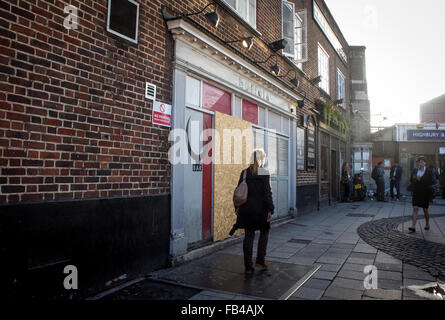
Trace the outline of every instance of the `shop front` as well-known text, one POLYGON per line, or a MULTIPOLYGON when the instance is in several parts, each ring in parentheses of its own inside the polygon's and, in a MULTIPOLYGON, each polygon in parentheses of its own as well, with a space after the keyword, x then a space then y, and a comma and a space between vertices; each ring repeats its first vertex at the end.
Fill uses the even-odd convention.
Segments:
POLYGON ((255 148, 263 148, 267 155, 266 166, 270 173, 273 198, 275 206, 274 220, 290 217, 296 206, 296 134, 297 118, 291 111, 301 98, 292 91, 284 89, 275 78, 244 59, 182 19, 168 21, 168 26, 175 39, 175 51, 173 93, 173 124, 170 140, 172 144, 171 155, 176 159, 172 164, 172 223, 170 252, 173 263, 182 259, 194 249, 228 238, 228 233, 236 219, 232 201, 233 192, 238 182, 241 171, 249 165, 251 152, 255 148))

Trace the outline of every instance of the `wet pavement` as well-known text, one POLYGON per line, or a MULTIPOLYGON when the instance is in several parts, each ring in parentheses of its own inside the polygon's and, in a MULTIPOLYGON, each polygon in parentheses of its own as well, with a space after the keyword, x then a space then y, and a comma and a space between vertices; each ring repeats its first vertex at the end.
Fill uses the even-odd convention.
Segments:
MULTIPOLYGON (((135 289, 131 286, 102 299, 132 299, 132 289, 139 293, 133 299, 141 299, 144 295, 144 287, 156 297, 156 288, 149 286, 153 279, 159 280, 156 285, 174 286, 179 285, 185 289, 195 290, 179 296, 175 299, 206 300, 282 299, 297 300, 361 300, 378 299, 401 300, 438 299, 439 295, 419 293, 418 287, 443 288, 445 269, 443 256, 445 245, 445 200, 440 199, 430 206, 431 219, 429 232, 423 229, 425 221, 420 213, 415 234, 409 234, 408 229, 411 225, 412 208, 410 200, 402 201, 341 203, 294 219, 285 224, 272 228, 268 246, 267 261, 271 263, 270 271, 256 271, 252 276, 246 277, 243 273, 242 235, 238 243, 177 267, 152 272, 146 286, 143 281, 138 283, 139 289, 135 289), (365 288, 365 284, 371 284, 369 270, 364 271, 368 265, 376 268, 372 276, 376 276, 372 288, 365 288)), ((144 296, 151 299, 149 294, 144 296)))

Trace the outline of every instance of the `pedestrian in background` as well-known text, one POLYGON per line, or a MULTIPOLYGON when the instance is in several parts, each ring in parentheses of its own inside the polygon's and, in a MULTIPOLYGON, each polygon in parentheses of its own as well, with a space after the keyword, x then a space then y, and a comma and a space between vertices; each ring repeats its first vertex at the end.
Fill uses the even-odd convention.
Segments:
POLYGON ((413 208, 412 227, 407 229, 412 233, 416 231, 415 227, 416 225, 418 212, 419 208, 422 208, 424 212, 426 222, 425 225, 425 230, 430 230, 429 219, 429 213, 428 209, 432 196, 433 189, 432 191, 433 178, 431 170, 426 167, 426 162, 425 158, 421 157, 418 160, 418 168, 414 169, 411 175, 411 184, 410 189, 413 189, 412 202, 413 208))
POLYGON ((432 198, 431 201, 433 201, 433 200, 438 193, 438 188, 439 174, 438 172, 434 166, 431 165, 428 167, 432 175, 433 180, 432 185, 433 190, 432 194, 432 198))
MULTIPOLYGON (((271 220, 274 208, 270 183, 270 176, 269 171, 263 168, 266 159, 266 155, 263 149, 255 149, 252 154, 252 160, 250 165, 246 170, 246 181, 248 188, 248 192, 247 201, 237 209, 238 213, 239 223, 245 230, 245 235, 243 245, 244 261, 246 274, 252 274, 255 269, 252 258, 253 254, 253 247, 255 236, 255 231, 260 230, 260 235, 258 245, 256 261, 256 265, 261 266, 264 270, 269 267, 265 260, 271 220)), ((238 187, 243 180, 244 170, 242 171, 238 184, 238 187)))
POLYGON ((385 201, 385 195, 384 197, 385 189, 384 170, 382 161, 381 160, 373 170, 372 173, 372 177, 375 181, 377 188, 377 201, 385 201))
POLYGON ((343 203, 344 202, 351 202, 352 193, 351 190, 351 177, 352 179, 350 165, 348 162, 345 162, 342 167, 342 173, 341 182, 343 187, 344 193, 343 203))
POLYGON ((440 189, 442 197, 442 199, 445 199, 445 167, 442 167, 440 170, 439 181, 440 189))
POLYGON ((400 200, 400 182, 403 170, 402 169, 398 162, 395 162, 393 166, 391 167, 390 176, 390 194, 393 201, 394 199, 394 190, 392 189, 396 188, 397 200, 400 200))

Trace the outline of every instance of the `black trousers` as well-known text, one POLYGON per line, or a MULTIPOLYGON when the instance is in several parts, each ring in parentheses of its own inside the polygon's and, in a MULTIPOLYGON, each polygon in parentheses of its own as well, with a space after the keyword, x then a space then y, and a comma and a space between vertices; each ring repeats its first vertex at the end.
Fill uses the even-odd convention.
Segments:
MULTIPOLYGON (((253 252, 253 247, 255 236, 255 231, 245 229, 245 235, 243 244, 244 260, 245 268, 246 270, 250 269, 253 265, 253 258, 252 260, 253 252)), ((258 243, 256 263, 264 263, 266 254, 268 240, 269 234, 269 230, 261 230, 259 239, 258 243)))
POLYGON ((376 181, 377 189, 377 200, 380 201, 384 201, 385 184, 383 179, 380 179, 376 181))
POLYGON ((400 181, 392 180, 390 182, 390 192, 391 198, 394 198, 394 190, 393 192, 394 186, 396 189, 397 199, 401 198, 400 197, 400 181))
POLYGON ((344 192, 344 196, 343 201, 351 200, 351 199, 353 195, 352 187, 352 183, 353 182, 349 181, 346 183, 342 183, 344 192))

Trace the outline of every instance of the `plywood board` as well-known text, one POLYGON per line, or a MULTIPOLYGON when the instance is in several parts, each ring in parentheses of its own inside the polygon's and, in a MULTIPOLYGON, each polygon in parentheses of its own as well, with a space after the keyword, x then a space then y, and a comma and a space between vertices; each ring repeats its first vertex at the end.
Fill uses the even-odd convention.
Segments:
MULTIPOLYGON (((253 140, 252 125, 248 122, 219 112, 215 112, 215 123, 214 127, 216 131, 213 148, 214 152, 214 190, 213 229, 214 241, 218 241, 230 237, 229 232, 236 221, 236 217, 233 204, 233 192, 237 185, 242 170, 248 167, 252 150, 253 140)), ((237 234, 243 232, 239 230, 237 234)))

